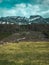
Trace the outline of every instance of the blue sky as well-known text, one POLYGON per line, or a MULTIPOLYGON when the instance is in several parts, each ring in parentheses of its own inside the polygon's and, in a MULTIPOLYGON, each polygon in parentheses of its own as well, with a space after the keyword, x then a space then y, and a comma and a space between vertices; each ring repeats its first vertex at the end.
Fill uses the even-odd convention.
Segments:
POLYGON ((29 17, 31 15, 40 15, 44 17, 49 17, 49 0, 0 0, 0 17, 13 16, 22 16, 29 17))

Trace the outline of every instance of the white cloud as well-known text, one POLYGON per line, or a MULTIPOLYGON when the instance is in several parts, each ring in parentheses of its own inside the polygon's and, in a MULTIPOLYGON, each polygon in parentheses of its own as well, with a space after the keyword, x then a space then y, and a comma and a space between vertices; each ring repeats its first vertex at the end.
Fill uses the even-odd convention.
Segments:
POLYGON ((42 15, 47 14, 49 13, 49 10, 45 11, 42 11, 41 14, 44 14, 42 15))
POLYGON ((31 15, 42 15, 43 16, 47 14, 48 12, 49 14, 49 10, 45 11, 42 11, 42 7, 41 9, 39 5, 33 5, 29 4, 27 5, 23 3, 19 4, 16 4, 13 8, 9 9, 3 8, 5 9, 0 9, 0 15, 3 16, 22 16, 29 17, 31 15))
POLYGON ((43 4, 48 5, 49 5, 49 0, 43 0, 43 4))
POLYGON ((45 11, 43 11, 40 13, 38 14, 44 17, 49 17, 49 10, 45 11))
POLYGON ((41 7, 42 7, 46 9, 48 8, 49 10, 49 0, 41 0, 41 7))
POLYGON ((19 4, 16 4, 15 7, 14 7, 10 9, 0 9, 1 12, 0 13, 1 14, 2 11, 2 16, 26 16, 27 17, 31 15, 37 15, 39 13, 40 9, 41 8, 37 5, 33 5, 29 4, 27 5, 23 3, 19 4))
POLYGON ((2 1, 4 0, 0 0, 0 3, 4 2, 2 1))

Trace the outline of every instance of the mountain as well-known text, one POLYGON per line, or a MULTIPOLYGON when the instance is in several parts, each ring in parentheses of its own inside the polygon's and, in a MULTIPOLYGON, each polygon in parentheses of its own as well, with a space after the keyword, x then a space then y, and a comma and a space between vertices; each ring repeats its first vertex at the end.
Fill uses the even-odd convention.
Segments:
POLYGON ((45 19, 47 22, 48 24, 49 22, 49 18, 45 18, 45 19))
POLYGON ((35 23, 43 24, 48 23, 49 23, 49 18, 46 19, 38 15, 34 15, 36 16, 30 16, 29 18, 17 16, 13 16, 3 17, 0 18, 0 24, 12 24, 25 25, 35 23))
POLYGON ((29 18, 31 23, 35 23, 44 24, 48 22, 42 17, 38 15, 34 16, 30 16, 30 18, 29 18))
POLYGON ((28 22, 28 18, 17 16, 12 16, 10 17, 1 17, 0 19, 0 23, 5 24, 19 24, 20 25, 29 23, 28 22))
MULTIPOLYGON (((3 39, 5 37, 5 38, 8 37, 7 39, 4 39, 4 42, 6 40, 8 41, 10 39, 11 42, 13 40, 13 41, 16 41, 16 37, 21 37, 21 40, 23 38, 24 39, 24 37, 26 38, 26 40, 31 40, 32 39, 32 40, 35 38, 35 39, 38 39, 39 37, 42 37, 40 38, 42 41, 43 39, 46 36, 47 37, 49 34, 47 35, 47 31, 49 31, 49 18, 44 18, 38 15, 35 16, 30 16, 29 18, 26 18, 26 17, 20 17, 20 16, 8 16, 8 17, 2 17, 0 18, 0 40, 3 39), (20 33, 21 34, 22 33, 23 35, 20 36, 17 36, 17 34, 16 35, 10 36, 11 34, 20 33), (27 32, 30 32, 30 34, 28 34, 27 32), (23 32, 26 32, 26 33, 23 34, 23 32), (25 34, 27 37, 25 37, 25 34), (21 37, 21 36, 24 36, 24 37, 21 37), (43 35, 45 36, 43 37, 43 35), (10 36, 9 38, 8 36, 10 36), (27 33, 27 36, 26 33, 27 33), (7 24, 9 24, 7 25, 7 24), (11 24, 13 24, 11 25, 11 24), (4 24, 4 25, 3 25, 4 24), (46 32, 46 33, 45 32, 46 32), (29 39, 28 39, 29 38, 29 39)), ((19 38, 17 38, 18 40, 19 38)), ((45 39, 44 40, 45 40, 45 39)))

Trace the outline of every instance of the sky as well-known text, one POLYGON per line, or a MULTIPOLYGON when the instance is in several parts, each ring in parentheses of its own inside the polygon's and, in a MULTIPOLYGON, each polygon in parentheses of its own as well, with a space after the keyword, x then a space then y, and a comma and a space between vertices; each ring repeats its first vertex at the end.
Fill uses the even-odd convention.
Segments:
POLYGON ((39 15, 44 17, 47 18, 49 17, 49 0, 0 0, 0 17, 13 16, 23 16, 28 17, 32 15, 39 15))

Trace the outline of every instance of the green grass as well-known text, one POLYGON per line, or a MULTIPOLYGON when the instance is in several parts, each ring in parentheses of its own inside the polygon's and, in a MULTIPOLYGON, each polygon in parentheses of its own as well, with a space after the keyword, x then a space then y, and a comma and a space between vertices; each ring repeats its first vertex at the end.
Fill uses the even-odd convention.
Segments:
POLYGON ((11 43, 5 44, 5 43, 2 45, 0 45, 0 65, 49 65, 49 42, 20 42, 18 43, 11 43))

